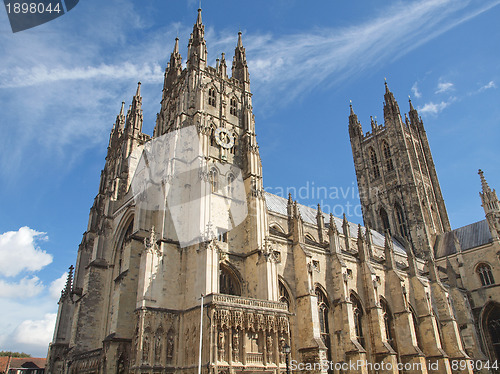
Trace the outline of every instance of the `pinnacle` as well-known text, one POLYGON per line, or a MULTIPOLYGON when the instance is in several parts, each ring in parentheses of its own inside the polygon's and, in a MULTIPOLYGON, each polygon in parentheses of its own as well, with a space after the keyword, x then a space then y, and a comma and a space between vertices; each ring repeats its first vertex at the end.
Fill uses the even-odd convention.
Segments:
POLYGON ((138 82, 138 86, 137 89, 136 94, 135 96, 139 97, 140 95, 141 82, 138 82))
POLYGON ((198 14, 197 18, 196 25, 202 25, 202 18, 201 14, 202 10, 200 7, 198 10, 198 14))
POLYGON ((480 169, 479 168, 478 173, 480 176, 483 193, 485 192, 489 192, 490 190, 490 188, 484 176, 484 172, 480 169))
POLYGON ((123 100, 122 103, 120 112, 120 116, 123 116, 124 115, 124 111, 125 103, 123 100))

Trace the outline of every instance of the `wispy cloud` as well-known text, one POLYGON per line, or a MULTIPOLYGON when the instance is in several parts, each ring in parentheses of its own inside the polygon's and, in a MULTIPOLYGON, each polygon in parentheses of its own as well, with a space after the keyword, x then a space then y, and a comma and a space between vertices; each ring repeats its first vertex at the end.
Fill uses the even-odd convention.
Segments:
POLYGON ((442 101, 438 103, 431 102, 427 103, 420 107, 418 107, 418 111, 423 115, 428 114, 436 115, 438 114, 446 108, 457 99, 454 96, 447 101, 442 101))
POLYGON ((418 84, 419 83, 415 82, 412 87, 411 90, 413 94, 415 97, 416 98, 420 98, 422 96, 420 90, 419 92, 418 84))
POLYGON ((497 88, 497 87, 494 81, 490 81, 489 83, 483 86, 479 89, 479 93, 480 92, 490 89, 495 88, 497 88))
POLYGON ((453 83, 449 82, 439 82, 437 88, 435 92, 436 94, 443 93, 447 92, 453 89, 454 85, 453 83))

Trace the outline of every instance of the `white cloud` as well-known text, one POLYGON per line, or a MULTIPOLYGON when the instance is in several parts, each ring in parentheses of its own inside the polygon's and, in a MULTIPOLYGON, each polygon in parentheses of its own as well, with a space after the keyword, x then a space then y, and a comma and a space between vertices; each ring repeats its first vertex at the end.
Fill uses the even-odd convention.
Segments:
POLYGON ((419 98, 422 96, 421 93, 418 88, 418 84, 419 83, 415 82, 412 87, 411 90, 414 96, 414 97, 419 98))
POLYGON ((479 89, 479 92, 489 89, 493 88, 497 88, 497 87, 494 81, 490 81, 489 83, 483 86, 479 89))
POLYGON ((58 300, 61 296, 61 292, 65 286, 68 274, 66 271, 60 278, 58 278, 52 282, 51 283, 49 287, 49 292, 51 297, 54 299, 58 300))
POLYGON ((447 101, 449 102, 442 101, 439 103, 430 102, 425 104, 421 107, 417 108, 421 115, 422 114, 431 114, 435 115, 439 113, 447 107, 448 107, 453 100, 447 101))
POLYGON ((37 271, 41 269, 52 262, 53 256, 40 249, 37 245, 37 241, 48 239, 45 233, 34 230, 28 227, 22 227, 17 231, 12 231, 6 232, 0 235, 0 275, 11 277, 15 276, 24 270, 33 271, 37 271))
POLYGON ((41 348, 46 348, 52 339, 57 315, 51 313, 49 314, 45 314, 43 320, 25 320, 14 330, 12 337, 15 343, 33 346, 38 346, 41 348))
POLYGON ((31 278, 26 277, 22 279, 18 282, 7 282, 1 279, 0 280, 0 297, 25 299, 28 298, 33 297, 39 294, 43 291, 44 287, 42 283, 39 278, 35 276, 31 278))
POLYGON ((435 92, 436 94, 440 93, 444 93, 449 91, 453 89, 454 85, 453 83, 449 82, 439 82, 438 85, 437 89, 435 92))

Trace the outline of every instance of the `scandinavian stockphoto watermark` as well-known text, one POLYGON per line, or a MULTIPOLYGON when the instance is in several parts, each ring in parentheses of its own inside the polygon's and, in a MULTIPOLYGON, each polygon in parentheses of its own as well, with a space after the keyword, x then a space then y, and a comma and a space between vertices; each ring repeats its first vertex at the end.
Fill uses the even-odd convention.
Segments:
POLYGON ((321 207, 323 213, 332 214, 337 217, 341 217, 344 213, 349 217, 362 217, 362 211, 360 201, 360 195, 357 187, 354 181, 350 186, 329 186, 319 185, 312 181, 308 181, 300 187, 291 186, 283 187, 279 186, 275 187, 264 187, 265 191, 280 197, 287 198, 290 194, 293 200, 304 201, 312 201, 316 202, 308 207, 316 209, 318 203, 321 207))
POLYGON ((13 33, 29 29, 50 21, 63 15, 71 10, 78 4, 79 0, 4 0, 4 3, 8 17, 13 33))
POLYGON ((138 147, 132 152, 129 163, 131 186, 135 201, 139 220, 149 216, 148 212, 168 210, 170 219, 174 227, 180 246, 184 247, 216 238, 240 224, 247 215, 247 206, 245 188, 240 169, 231 164, 219 162, 208 162, 209 158, 203 151, 203 146, 195 126, 189 126, 172 131, 148 141, 143 147, 138 147))

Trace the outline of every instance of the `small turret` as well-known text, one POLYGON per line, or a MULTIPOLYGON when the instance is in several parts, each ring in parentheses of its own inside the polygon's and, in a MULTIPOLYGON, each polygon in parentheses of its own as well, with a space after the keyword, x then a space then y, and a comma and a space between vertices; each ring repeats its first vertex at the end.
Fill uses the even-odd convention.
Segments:
POLYGON ((362 126, 361 125, 356 114, 354 113, 352 105, 352 101, 351 101, 349 107, 350 105, 349 126, 349 133, 351 138, 357 137, 361 137, 363 134, 362 126))
POLYGON ((324 242, 324 232, 325 226, 324 219, 320 204, 318 204, 317 209, 317 215, 316 215, 318 231, 319 242, 322 243, 324 242))
POLYGON ((202 22, 201 12, 202 10, 198 8, 198 14, 196 22, 193 27, 193 31, 190 38, 188 46, 188 68, 194 68, 196 67, 201 68, 205 67, 207 59, 207 52, 206 43, 204 37, 204 26, 202 22))
POLYGON ((138 85, 136 93, 133 98, 132 103, 129 109, 126 122, 125 130, 129 135, 136 136, 142 131, 143 118, 142 103, 142 99, 140 91, 141 87, 141 82, 138 82, 138 85))
POLYGON ((385 87, 384 102, 384 121, 386 125, 391 124, 395 124, 400 123, 400 117, 401 119, 400 110, 398 104, 393 94, 389 89, 386 80, 384 83, 385 87))
POLYGON ((410 97, 409 102, 410 109, 409 113, 410 121, 412 125, 418 125, 420 122, 419 116, 417 110, 413 107, 412 102, 410 97))
POLYGON ((249 75, 247 63, 246 58, 246 52, 242 42, 242 35, 241 30, 238 34, 238 40, 233 59, 232 70, 232 77, 239 80, 241 82, 249 83, 249 75))

